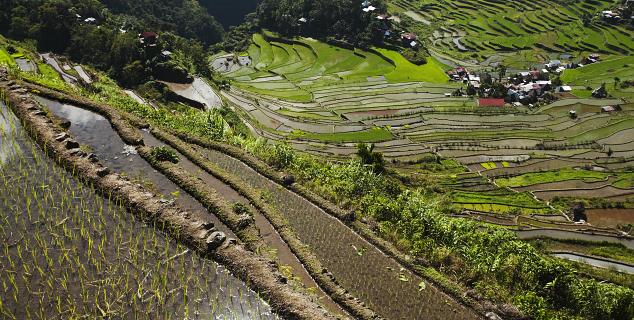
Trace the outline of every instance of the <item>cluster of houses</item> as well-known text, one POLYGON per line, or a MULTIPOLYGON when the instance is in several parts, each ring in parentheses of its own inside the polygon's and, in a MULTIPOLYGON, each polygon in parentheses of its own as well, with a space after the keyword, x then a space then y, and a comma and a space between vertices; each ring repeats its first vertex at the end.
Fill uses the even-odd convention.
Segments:
POLYGON ((603 10, 599 15, 600 19, 608 23, 614 24, 623 23, 630 23, 634 25, 634 0, 627 0, 625 1, 621 1, 621 4, 612 10, 603 10))
MULTIPOLYGON (((479 106, 502 106, 506 103, 510 103, 517 106, 526 105, 530 106, 538 101, 543 99, 547 93, 566 93, 572 91, 572 87, 565 85, 554 86, 550 79, 552 74, 558 74, 567 69, 572 69, 596 62, 600 60, 599 54, 591 54, 579 63, 571 62, 565 63, 560 60, 552 60, 544 64, 543 68, 520 72, 510 77, 505 78, 501 82, 506 93, 502 99, 503 94, 499 94, 500 90, 498 88, 496 97, 490 97, 491 88, 488 86, 480 90, 482 84, 481 75, 477 75, 470 72, 464 67, 458 67, 446 72, 452 81, 461 82, 468 86, 468 93, 480 92, 484 98, 478 100, 479 106)), ((489 86, 494 81, 492 77, 486 74, 489 86)))
POLYGON ((605 10, 600 13, 600 16, 603 21, 614 24, 619 23, 628 23, 626 22, 634 23, 634 14, 631 9, 627 9, 626 7, 618 7, 615 11, 609 10, 605 10))

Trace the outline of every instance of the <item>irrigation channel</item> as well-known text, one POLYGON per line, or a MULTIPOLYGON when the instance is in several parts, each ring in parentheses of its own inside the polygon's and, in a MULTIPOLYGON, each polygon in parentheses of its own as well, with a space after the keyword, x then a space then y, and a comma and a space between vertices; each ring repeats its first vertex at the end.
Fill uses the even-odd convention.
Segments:
MULTIPOLYGON (((254 188, 262 190, 270 196, 273 205, 282 213, 301 240, 311 248, 323 264, 334 276, 340 284, 382 316, 391 319, 478 319, 474 311, 460 304, 430 284, 421 285, 424 280, 412 273, 357 234, 340 221, 330 215, 314 204, 263 176, 242 162, 223 153, 205 149, 196 148, 206 157, 233 175, 240 177, 254 188)), ((37 98, 50 108, 53 113, 71 121, 71 132, 80 142, 95 147, 94 152, 101 155, 119 155, 126 146, 118 137, 105 118, 83 109, 49 100, 37 98)), ((133 154, 128 154, 133 159, 102 159, 106 164, 116 170, 124 169, 128 172, 135 167, 138 171, 144 161, 133 154), (133 167, 129 166, 131 162, 135 163, 133 167)), ((181 155, 182 166, 196 172, 202 171, 181 155)), ((146 132, 143 141, 148 145, 161 144, 146 132)), ((215 179, 202 175, 201 179, 215 187, 220 187, 215 179)), ((232 190, 221 189, 228 192, 227 196, 241 202, 246 201, 237 197, 232 190)), ((147 175, 155 170, 147 167, 141 170, 147 175)), ((183 201, 184 191, 177 200, 183 201)), ((175 185, 168 190, 179 190, 175 185)), ((196 202, 192 199, 187 201, 196 202)))
MULTIPOLYGON (((199 202, 163 175, 152 168, 144 159, 137 155, 134 147, 126 145, 112 128, 109 121, 100 115, 81 108, 40 97, 35 97, 39 102, 47 106, 56 116, 71 121, 70 133, 81 142, 91 147, 93 152, 99 156, 101 161, 116 171, 131 174, 143 181, 151 183, 151 187, 162 194, 171 196, 178 205, 185 210, 211 218, 215 225, 229 236, 236 238, 232 231, 214 215, 209 213, 199 202)), ((250 212, 254 214, 254 221, 266 243, 276 250, 276 255, 280 264, 291 267, 294 276, 298 277, 306 288, 314 288, 318 298, 327 309, 336 314, 346 314, 344 310, 337 304, 324 292, 320 288, 274 228, 258 210, 251 205, 249 201, 229 186, 199 168, 184 156, 177 152, 180 160, 179 164, 182 168, 195 175, 211 187, 229 203, 240 203, 248 207, 250 212)), ((164 144, 144 129, 142 133, 145 145, 151 147, 163 146, 164 144)))
MULTIPOLYGON (((4 288, 0 294, 0 314, 6 319, 107 317, 111 318, 168 319, 196 318, 231 319, 278 319, 267 304, 243 282, 233 276, 219 264, 201 257, 154 228, 138 221, 124 206, 97 195, 94 189, 81 183, 64 169, 58 166, 28 138, 17 119, 5 105, 0 102, 0 236, 2 240, 2 253, 0 257, 0 278, 4 288)), ((116 139, 109 142, 116 145, 116 139)))

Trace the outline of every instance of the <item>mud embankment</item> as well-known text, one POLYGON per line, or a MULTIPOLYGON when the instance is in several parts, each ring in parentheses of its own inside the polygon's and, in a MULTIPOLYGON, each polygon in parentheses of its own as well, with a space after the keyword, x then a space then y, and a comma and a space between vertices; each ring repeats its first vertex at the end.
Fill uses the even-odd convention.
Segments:
MULTIPOLYGON (((120 200, 144 221, 152 221, 160 228, 202 255, 213 258, 222 263, 237 276, 270 301, 273 310, 284 317, 295 319, 335 319, 330 314, 305 296, 294 291, 286 282, 283 276, 265 260, 248 251, 233 240, 229 239, 210 222, 194 218, 187 212, 146 190, 143 186, 133 183, 123 176, 113 173, 98 162, 94 156, 86 153, 80 149, 79 143, 60 127, 55 126, 53 122, 31 97, 24 88, 12 81, 8 81, 6 70, 0 70, 0 89, 2 96, 20 119, 31 136, 52 155, 59 164, 75 174, 85 182, 91 184, 103 195, 120 200)), ((134 137, 121 135, 127 140, 134 137)), ((138 139, 136 144, 143 144, 138 139)))

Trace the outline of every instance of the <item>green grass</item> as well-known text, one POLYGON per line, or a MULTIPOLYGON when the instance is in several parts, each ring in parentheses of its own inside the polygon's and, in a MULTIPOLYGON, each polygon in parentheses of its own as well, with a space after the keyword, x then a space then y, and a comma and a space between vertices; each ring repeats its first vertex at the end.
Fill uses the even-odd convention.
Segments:
POLYGON ((630 80, 634 80, 634 56, 625 56, 588 65, 581 68, 566 70, 561 76, 561 80, 565 83, 581 87, 574 89, 572 93, 577 96, 583 98, 590 97, 591 91, 583 89, 588 85, 594 89, 605 83, 607 91, 614 96, 619 97, 630 98, 634 97, 634 89, 623 89, 618 86, 614 87, 615 83, 614 77, 618 77, 621 81, 630 80))
POLYGON ((542 203, 534 199, 530 193, 524 192, 522 193, 508 192, 501 190, 495 190, 483 192, 479 191, 453 191, 451 198, 454 203, 466 208, 473 208, 474 210, 495 212, 500 213, 546 213, 550 209, 542 203))
POLYGON ((343 142, 379 142, 389 140, 394 137, 388 129, 382 128, 373 128, 366 131, 322 134, 318 133, 311 133, 297 132, 290 135, 289 138, 299 138, 313 140, 318 140, 324 142, 342 143, 343 142))
POLYGON ((545 183, 566 181, 573 180, 582 180, 588 182, 593 182, 605 180, 610 175, 609 173, 585 170, 577 170, 569 168, 561 169, 562 170, 530 173, 508 178, 497 179, 496 182, 500 187, 521 187, 545 183))
POLYGON ((5 50, 1 48, 0 49, 0 65, 3 65, 11 67, 16 66, 17 66, 15 62, 13 57, 5 50))
POLYGON ((240 83, 235 83, 234 85, 240 88, 259 94, 282 99, 293 102, 312 102, 312 94, 305 90, 297 88, 295 89, 288 89, 280 90, 282 89, 274 90, 276 89, 255 88, 255 87, 240 83))
POLYGON ((20 73, 21 77, 30 81, 56 90, 65 92, 72 91, 72 89, 59 75, 52 67, 47 64, 38 62, 37 65, 39 74, 24 72, 20 73))
POLYGON ((309 119, 314 120, 341 120, 341 117, 338 116, 334 114, 328 116, 316 113, 304 111, 294 111, 283 108, 282 108, 277 111, 277 113, 293 117, 309 119))
POLYGON ((634 78, 634 56, 626 56, 628 57, 623 57, 591 64, 580 68, 565 70, 561 76, 561 80, 566 83, 577 85, 586 85, 586 83, 595 84, 608 83, 612 83, 615 76, 619 76, 623 80, 634 78))
POLYGON ((584 88, 572 88, 574 89, 570 92, 575 96, 581 98, 591 98, 592 96, 592 90, 588 90, 584 88))
POLYGON ((496 169, 497 167, 497 165, 493 162, 484 162, 486 163, 481 163, 481 165, 484 169, 489 170, 496 169))
POLYGON ((448 77, 445 73, 436 59, 429 57, 426 64, 418 66, 405 59, 401 54, 395 51, 381 48, 377 48, 376 50, 394 63, 395 67, 395 70, 385 75, 388 80, 392 82, 396 82, 419 81, 433 83, 444 83, 448 82, 448 77))
POLYGON ((256 65, 256 69, 264 69, 272 63, 274 58, 273 51, 271 45, 264 38, 261 34, 253 34, 253 41, 259 48, 259 61, 256 65))
POLYGON ((625 189, 629 189, 634 188, 634 173, 628 172, 626 173, 618 173, 617 175, 617 179, 613 184, 613 186, 618 188, 625 189))
POLYGON ((458 206, 465 209, 483 212, 503 214, 543 214, 548 212, 547 208, 527 208, 516 206, 507 205, 491 203, 457 203, 458 206))
POLYGON ((593 255, 607 258, 626 262, 634 265, 634 250, 628 249, 624 247, 616 246, 603 246, 597 247, 592 249, 587 252, 593 255))

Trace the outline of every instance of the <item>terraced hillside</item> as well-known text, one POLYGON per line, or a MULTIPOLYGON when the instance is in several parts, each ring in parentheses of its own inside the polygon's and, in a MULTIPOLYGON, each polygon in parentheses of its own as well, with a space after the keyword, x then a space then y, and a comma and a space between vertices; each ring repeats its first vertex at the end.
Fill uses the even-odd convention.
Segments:
MULTIPOLYGON (((632 141, 634 106, 626 96, 607 99, 575 99, 564 93, 558 102, 530 107, 477 107, 472 98, 452 93, 463 85, 448 82, 441 64, 433 59, 421 67, 409 63, 397 52, 384 49, 362 50, 333 46, 311 39, 282 40, 268 34, 253 36, 254 45, 245 53, 217 55, 212 62, 222 103, 233 107, 256 136, 285 142, 320 157, 297 153, 287 146, 267 144, 265 140, 233 133, 247 130, 232 111, 216 105, 204 110, 166 100, 152 102, 140 87, 125 91, 104 75, 90 69, 94 83, 65 84, 55 69, 52 74, 13 66, 10 73, 14 80, 0 83, 26 100, 30 91, 38 103, 20 107, 26 119, 65 124, 77 142, 57 145, 67 149, 85 143, 112 170, 150 178, 153 191, 172 195, 176 204, 188 210, 182 217, 207 216, 233 239, 216 251, 224 262, 249 254, 236 248, 236 243, 262 258, 257 266, 274 266, 273 259, 291 266, 280 266, 280 273, 239 271, 238 276, 261 293, 272 291, 251 275, 278 276, 276 283, 312 287, 329 311, 374 320, 377 314, 389 319, 430 318, 467 319, 499 313, 505 318, 521 318, 521 313, 578 314, 589 319, 630 319, 630 280, 612 270, 603 272, 560 262, 538 241, 534 247, 521 240, 545 237, 561 240, 610 242, 607 257, 627 260, 634 241, 613 218, 600 225, 575 224, 561 212, 560 198, 598 198, 629 206, 633 204, 632 141), (387 171, 349 159, 359 142, 372 142, 388 160, 387 171), (619 105, 618 112, 601 112, 604 105, 619 105), (543 292, 555 283, 562 288, 543 292), (598 303, 602 297, 611 297, 611 301, 598 303), (59 92, 50 89, 61 83, 59 92), (589 299, 584 292, 595 292, 589 299)), ((41 62, 34 53, 23 56, 39 67, 56 64, 54 54, 41 62)), ((566 81, 586 81, 582 71, 566 81)), ((205 92, 218 91, 203 78, 205 92)), ((80 148, 70 152, 91 158, 80 148)), ((280 310, 280 304, 272 299, 272 310, 280 310)), ((244 264, 233 265, 233 270, 244 270, 244 264)), ((287 295, 282 301, 300 301, 287 295)), ((210 223, 195 223, 198 229, 210 223)), ((297 308, 300 314, 309 308, 297 308)))
MULTIPOLYGON (((438 106, 455 105, 473 106, 473 102, 461 97, 446 99, 444 94, 454 90, 459 86, 447 83, 447 78, 437 62, 431 60, 427 65, 417 66, 408 62, 398 53, 383 49, 368 51, 341 48, 311 39, 299 39, 284 43, 275 40, 267 41, 262 35, 256 34, 248 53, 249 58, 228 56, 218 58, 213 64, 216 70, 222 72, 224 76, 233 80, 231 90, 222 92, 225 99, 240 108, 262 135, 277 139, 292 138, 300 141, 300 148, 317 151, 326 146, 320 142, 340 143, 335 147, 329 147, 323 152, 346 156, 353 150, 341 143, 358 141, 377 142, 381 149, 396 157, 403 151, 412 152, 410 145, 406 150, 399 147, 410 142, 396 139, 387 126, 379 123, 364 122, 363 119, 416 112, 431 104, 438 106)), ((417 155, 428 151, 423 148, 419 148, 417 155)))
POLYGON ((478 60, 502 60, 509 65, 521 66, 546 60, 551 53, 561 53, 598 52, 606 54, 624 55, 634 53, 634 45, 631 40, 634 32, 621 25, 613 26, 591 18, 603 10, 612 10, 616 1, 604 0, 580 1, 550 1, 546 0, 530 1, 524 0, 509 2, 494 0, 441 1, 417 0, 392 0, 391 5, 392 12, 404 17, 410 18, 418 25, 417 30, 428 39, 434 49, 469 59, 474 57, 478 60), (501 52, 532 51, 521 57, 516 54, 511 58, 500 55, 501 52))
MULTIPOLYGON (((366 51, 336 47, 309 38, 281 42, 271 36, 256 34, 247 56, 218 56, 214 63, 215 69, 233 81, 231 89, 220 92, 226 101, 235 106, 260 136, 279 141, 289 140, 295 148, 329 157, 345 157, 356 152, 356 142, 371 142, 390 160, 405 163, 416 163, 432 153, 455 160, 477 176, 443 176, 442 185, 452 191, 453 203, 463 209, 502 214, 561 214, 546 203, 557 197, 599 197, 607 195, 616 201, 626 201, 634 192, 631 185, 595 182, 589 183, 575 179, 558 180, 551 175, 541 184, 531 187, 500 182, 495 186, 496 179, 564 168, 584 168, 588 170, 612 170, 600 173, 605 181, 622 175, 620 171, 633 164, 634 146, 628 139, 634 126, 634 105, 622 99, 563 99, 536 109, 522 107, 486 108, 476 107, 473 99, 449 94, 462 85, 449 82, 438 74, 442 72, 440 63, 432 59, 426 66, 415 66, 405 60, 399 53, 384 49, 366 51), (603 105, 622 105, 622 111, 612 114, 600 112, 603 105), (569 110, 575 110, 579 118, 571 119, 569 110)), ((579 69, 563 75, 580 83, 586 73, 579 69)), ((611 60, 596 65, 616 63, 611 60)), ((619 66, 625 61, 616 60, 619 66)))

